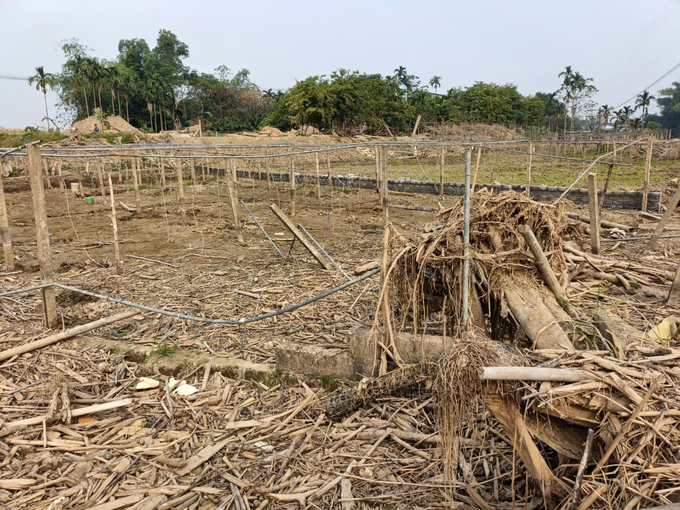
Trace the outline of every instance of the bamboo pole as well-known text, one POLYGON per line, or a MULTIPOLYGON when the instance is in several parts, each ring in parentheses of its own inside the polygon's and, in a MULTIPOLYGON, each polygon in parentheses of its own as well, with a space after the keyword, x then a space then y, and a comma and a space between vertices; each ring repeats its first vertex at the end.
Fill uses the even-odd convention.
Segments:
POLYGON ((327 158, 328 179, 329 186, 332 188, 333 188, 333 181, 331 169, 331 162, 330 155, 328 155, 327 158))
POLYGON ((440 189, 439 193, 440 197, 443 197, 444 191, 444 169, 445 153, 445 149, 442 145, 440 153, 440 173, 439 171, 440 177, 440 189))
POLYGON ((184 203, 185 198, 184 196, 183 173, 181 160, 175 160, 174 164, 176 172, 177 183, 178 199, 182 221, 184 224, 186 221, 186 213, 184 203))
POLYGON ((531 141, 528 144, 528 152, 529 152, 527 161, 526 178, 526 195, 530 197, 531 175, 532 165, 532 161, 533 145, 531 141))
POLYGON ((135 158, 132 166, 133 174, 133 179, 135 195, 135 203, 137 214, 140 214, 142 210, 141 201, 140 191, 139 187, 140 183, 140 170, 141 172, 140 158, 135 158))
POLYGON ((651 171, 651 164, 653 143, 651 138, 648 138, 646 148, 645 160, 644 175, 643 189, 642 206, 642 212, 647 212, 648 202, 648 190, 650 181, 651 171))
POLYGON ((480 164, 481 154, 482 148, 478 146, 477 151, 476 164, 473 178, 471 186, 471 192, 474 193, 477 180, 478 172, 480 164))
POLYGON ((100 192, 103 199, 105 200, 106 196, 105 186, 104 182, 103 171, 101 167, 101 163, 97 162, 96 165, 96 170, 100 188, 100 192))
POLYGON ((2 241, 4 253, 5 267, 6 271, 9 272, 14 271, 15 268, 13 250, 12 245, 7 211, 5 198, 3 181, 2 177, 2 173, 0 170, 0 237, 2 241))
POLYGON ((225 164, 225 174, 232 212, 237 238, 239 243, 244 243, 244 239, 242 233, 238 216, 238 191, 236 186, 235 171, 235 165, 233 160, 229 160, 225 164))
POLYGON ((0 352, 0 361, 6 360, 18 355, 33 351, 55 343, 118 321, 131 317, 138 314, 139 310, 128 310, 128 311, 115 315, 107 317, 63 331, 54 335, 18 346, 11 349, 5 350, 0 352))
POLYGON ((382 153, 380 157, 381 163, 381 182, 382 186, 381 195, 381 200, 383 211, 383 216, 385 225, 387 226, 389 222, 389 209, 388 188, 387 165, 387 150, 384 146, 381 150, 382 153))
POLYGON ((119 244, 117 222, 115 204, 115 199, 111 175, 109 172, 108 176, 108 180, 110 191, 111 219, 112 222, 113 236, 114 253, 116 265, 116 269, 117 275, 121 273, 120 253, 119 248, 119 244))
POLYGON ((318 153, 319 152, 315 153, 316 173, 316 184, 317 198, 320 199, 321 197, 320 173, 319 162, 319 157, 318 153))
POLYGON ((661 220, 659 222, 649 242, 643 251, 643 253, 653 250, 666 225, 667 225, 680 201, 680 187, 679 187, 668 205, 667 209, 661 220))
POLYGON ((293 217, 296 215, 296 187, 294 167, 294 161, 292 157, 290 157, 289 183, 290 191, 290 216, 293 217))
POLYGON ((599 211, 597 195, 597 174, 591 172, 588 176, 589 213, 590 217, 591 249, 592 253, 596 255, 600 254, 600 228, 599 211))
MULTIPOLYGON (((27 151, 28 167, 37 235, 37 251, 42 283, 50 283, 53 279, 53 271, 47 219, 40 151, 37 145, 27 145, 27 151)), ((42 288, 42 301, 45 326, 51 328, 57 326, 57 318, 55 294, 54 287, 42 288)))

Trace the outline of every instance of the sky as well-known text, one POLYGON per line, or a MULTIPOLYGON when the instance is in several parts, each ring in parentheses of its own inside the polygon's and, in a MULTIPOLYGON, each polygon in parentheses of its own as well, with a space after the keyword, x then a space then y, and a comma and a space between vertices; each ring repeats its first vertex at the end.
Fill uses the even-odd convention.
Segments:
MULTIPOLYGON (((75 38, 92 49, 98 58, 115 59, 120 39, 144 38, 153 48, 159 29, 170 30, 189 46, 190 56, 184 63, 201 72, 211 72, 222 63, 233 70, 249 68, 252 80, 262 88, 284 89, 311 75, 323 75, 342 67, 372 73, 390 74, 401 65, 427 83, 434 74, 442 77, 442 90, 468 86, 477 81, 516 84, 521 93, 553 92, 560 87, 559 73, 567 65, 591 78, 599 91, 595 98, 598 103, 616 106, 638 93, 679 63, 680 0, 572 0, 565 2, 538 0, 418 0, 367 0, 357 1, 297 0, 217 1, 187 0, 92 2, 64 0, 0 0, 0 75, 29 77, 40 64, 49 72, 59 72, 64 61, 61 45, 64 40, 75 38)), ((42 94, 23 81, 0 79, 0 127, 21 128, 42 123, 45 110, 42 94)), ((680 69, 650 89, 652 94, 680 78, 680 69)), ((49 117, 55 117, 57 95, 48 92, 49 117)))

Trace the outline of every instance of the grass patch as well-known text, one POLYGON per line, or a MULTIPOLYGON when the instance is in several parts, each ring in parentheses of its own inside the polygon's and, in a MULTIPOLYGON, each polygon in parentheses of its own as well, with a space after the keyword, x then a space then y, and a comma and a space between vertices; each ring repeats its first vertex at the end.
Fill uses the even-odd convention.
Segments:
POLYGON ((262 380, 262 384, 263 384, 269 388, 272 388, 278 385, 286 388, 291 386, 292 382, 289 378, 284 376, 283 372, 277 368, 272 373, 268 375, 262 380))
POLYGON ((149 352, 149 355, 156 355, 159 357, 166 357, 178 352, 181 351, 181 347, 179 345, 177 341, 173 345, 161 344, 156 347, 149 352))
POLYGON ((319 379, 322 385, 327 391, 331 392, 337 389, 341 385, 339 380, 333 376, 327 375, 320 375, 319 379))

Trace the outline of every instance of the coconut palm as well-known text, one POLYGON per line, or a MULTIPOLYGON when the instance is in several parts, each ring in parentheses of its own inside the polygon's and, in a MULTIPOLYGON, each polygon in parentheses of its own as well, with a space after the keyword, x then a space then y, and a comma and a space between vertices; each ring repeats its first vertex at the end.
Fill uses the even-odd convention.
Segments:
POLYGON ((48 132, 50 130, 48 106, 46 95, 47 88, 53 89, 57 83, 57 77, 51 73, 46 73, 43 66, 35 67, 36 74, 28 79, 29 86, 35 85, 36 90, 43 92, 46 112, 45 120, 46 120, 48 132))
MULTIPOLYGON (((92 87, 93 99, 93 108, 97 108, 97 98, 96 94, 97 86, 98 81, 101 79, 101 67, 97 61, 93 58, 87 57, 89 58, 84 59, 83 72, 87 79, 90 83, 92 87)), ((101 101, 99 106, 101 108, 101 101)))
POLYGON ((644 127, 646 118, 648 113, 648 109, 651 104, 651 100, 656 98, 652 95, 646 90, 637 96, 636 101, 636 105, 635 109, 642 108, 642 115, 641 119, 642 123, 642 127, 644 127))
POLYGON ((76 55, 74 58, 67 61, 65 67, 70 73, 78 86, 82 86, 83 98, 84 96, 87 117, 91 116, 90 115, 87 92, 85 84, 86 84, 88 80, 85 71, 85 60, 81 55, 76 55))
MULTIPOLYGON (((565 96, 565 103, 572 99, 570 91, 572 83, 574 77, 574 73, 571 66, 566 66, 564 71, 560 72, 557 77, 563 77, 563 82, 561 88, 564 92, 565 96)), ((564 122, 564 126, 563 131, 566 132, 567 122, 567 117, 565 114, 564 122)))
POLYGON ((432 77, 429 83, 435 90, 435 94, 437 90, 441 85, 441 77, 436 75, 432 77))
POLYGON ((631 120, 631 126, 632 128, 637 130, 642 128, 643 124, 642 119, 640 118, 636 118, 631 120))

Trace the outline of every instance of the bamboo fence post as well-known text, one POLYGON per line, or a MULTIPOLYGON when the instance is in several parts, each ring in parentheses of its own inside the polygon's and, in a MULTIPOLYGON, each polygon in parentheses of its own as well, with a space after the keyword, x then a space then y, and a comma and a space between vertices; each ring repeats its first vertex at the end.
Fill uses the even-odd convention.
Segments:
POLYGON ((2 173, 0 170, 0 237, 2 240, 6 271, 9 272, 14 271, 15 268, 13 252, 7 211, 2 177, 2 173))
POLYGON ((320 199, 321 197, 320 173, 319 162, 319 156, 318 151, 316 154, 315 152, 316 173, 316 184, 317 198, 320 199))
POLYGON ((132 165, 133 175, 133 179, 135 195, 135 203, 137 214, 140 214, 142 209, 140 191, 139 187, 141 178, 140 173, 141 171, 140 158, 134 158, 134 165, 132 165))
POLYGON ((202 168, 202 182, 205 183, 206 179, 206 169, 205 160, 202 160, 201 166, 202 168))
POLYGON ((381 196, 381 203, 382 203, 384 222, 387 226, 389 222, 389 209, 388 188, 387 165, 387 151, 386 147, 382 147, 382 152, 380 157, 381 163, 381 181, 382 185, 381 196))
POLYGON ((101 195, 105 201, 106 194, 103 175, 103 171, 99 162, 96 163, 96 168, 98 179, 99 182, 101 195))
POLYGON ((645 158, 644 177, 643 189, 642 206, 642 212, 647 212, 648 200, 648 190, 650 181, 651 171, 651 167, 652 153, 653 143, 651 137, 647 141, 645 158))
POLYGON ((108 173, 108 180, 110 192, 111 218, 112 223, 113 237, 114 253, 116 265, 116 269, 117 275, 121 273, 120 253, 119 248, 119 244, 117 222, 115 204, 115 200, 113 186, 112 182, 111 173, 108 173))
POLYGON ((185 222, 186 220, 186 213, 184 205, 184 198, 183 173, 182 164, 181 160, 175 160, 174 164, 176 172, 177 183, 178 199, 182 221, 185 222))
POLYGON ((601 198, 600 196, 598 208, 601 211, 603 207, 604 203, 605 197, 608 187, 613 170, 613 164, 609 164, 607 174, 603 188, 601 198))
POLYGON ((166 181, 165 166, 163 161, 159 159, 159 167, 161 174, 161 185, 162 189, 165 189, 166 185, 166 181))
POLYGON ((192 194, 192 198, 195 204, 196 195, 196 191, 195 189, 196 183, 196 178, 195 165, 191 160, 188 164, 190 165, 191 169, 191 178, 192 194))
POLYGON ((328 182, 331 188, 333 188, 333 181, 331 169, 331 164, 330 153, 327 158, 328 179, 328 182))
POLYGON ((49 169, 48 164, 46 159, 43 159, 42 161, 45 173, 46 185, 47 189, 51 189, 52 188, 49 169))
POLYGON ((600 229, 599 212, 597 194, 597 174, 593 173, 589 173, 588 178, 589 212, 590 216, 591 252, 596 255, 600 253, 600 229))
POLYGON ((290 158, 289 182, 290 190, 290 216, 293 217, 296 215, 296 187, 294 167, 294 161, 292 155, 290 158))
MULTIPOLYGON (((27 145, 27 151, 28 167, 37 235, 37 250, 42 282, 50 284, 53 279, 53 272, 46 208, 40 151, 37 145, 27 145)), ((57 324, 57 318, 55 294, 54 288, 50 287, 42 289, 42 301, 45 323, 48 328, 54 328, 57 324)))
POLYGON ((378 191, 379 199, 379 204, 383 205, 382 204, 382 195, 381 172, 381 164, 380 160, 381 156, 381 148, 376 146, 375 153, 375 160, 376 182, 376 190, 378 191))
POLYGON ((471 186, 471 193, 474 193, 480 164, 481 154, 482 148, 478 146, 477 151, 476 164, 473 178, 471 186))
POLYGON ((236 187, 235 170, 235 164, 233 160, 228 160, 225 163, 225 174, 232 212, 236 232, 239 243, 244 243, 244 239, 241 230, 238 215, 238 191, 236 187))
POLYGON ((528 152, 529 152, 527 161, 526 178, 526 195, 530 197, 531 174, 532 165, 532 161, 533 145, 531 141, 528 144, 528 152))
POLYGON ((444 169, 445 153, 445 149, 442 145, 440 153, 440 173, 439 171, 440 177, 440 188, 439 193, 440 197, 443 197, 444 191, 444 169))

